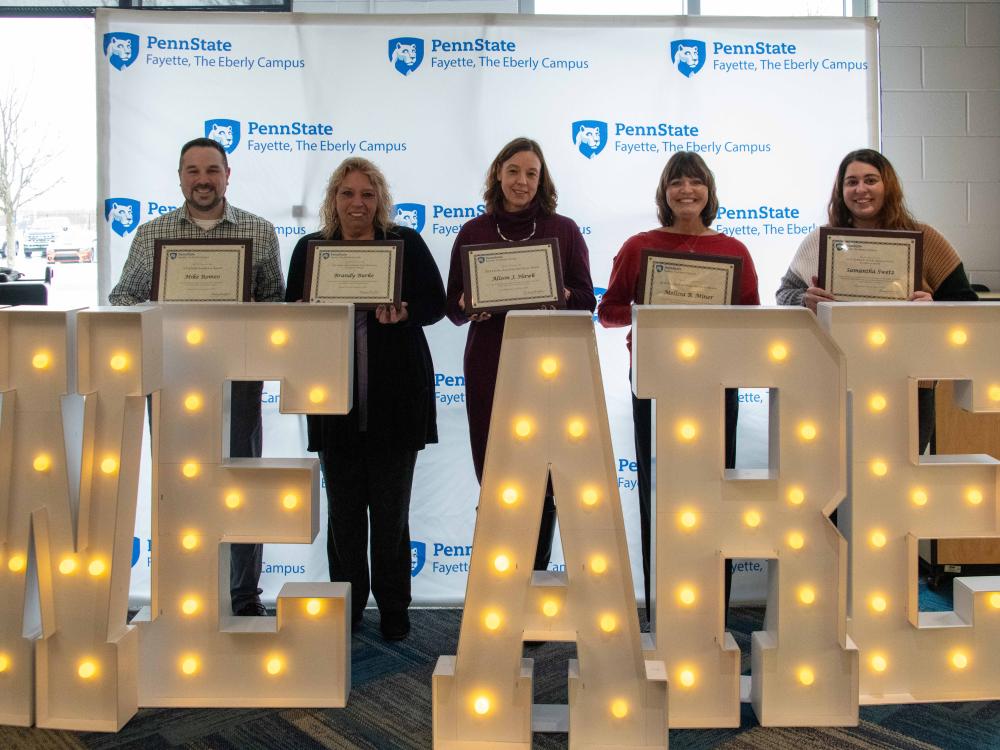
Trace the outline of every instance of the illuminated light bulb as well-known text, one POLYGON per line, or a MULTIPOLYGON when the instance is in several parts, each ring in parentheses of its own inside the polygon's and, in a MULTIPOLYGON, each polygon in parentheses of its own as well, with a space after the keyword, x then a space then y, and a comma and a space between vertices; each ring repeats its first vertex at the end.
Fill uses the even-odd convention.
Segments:
POLYGON ((185 337, 188 344, 194 346, 201 344, 205 338, 202 330, 198 328, 191 328, 187 330, 185 337))
POLYGON ((811 686, 815 680, 815 676, 813 670, 808 667, 802 667, 798 670, 797 675, 798 681, 805 686, 811 686))
POLYGON ((608 566, 607 559, 601 555, 594 555, 590 561, 590 568, 593 573, 599 575, 605 573, 608 566))
POLYGON ((757 528, 760 524, 762 519, 760 513, 755 510, 749 510, 743 514, 743 520, 745 525, 750 528, 757 528))
POLYGON ((276 329, 270 333, 270 340, 273 346, 284 346, 288 340, 288 336, 287 332, 281 329, 276 329))
POLYGON ((679 524, 685 529, 691 530, 698 524, 698 515, 696 512, 688 510, 689 511, 683 511, 679 516, 679 524))
POLYGON ((797 531, 791 531, 787 537, 787 543, 789 547, 795 550, 799 550, 803 548, 805 541, 803 534, 797 531))
POLYGON ((60 574, 67 575, 74 573, 77 569, 78 565, 76 560, 71 557, 67 557, 60 562, 58 567, 60 574))
POLYGON ((915 488, 911 493, 910 497, 912 504, 919 507, 927 504, 928 500, 927 492, 922 488, 915 488))
POLYGON ((47 472, 51 467, 51 457, 47 454, 39 454, 34 459, 32 465, 36 472, 47 472))
POLYGON ((274 676, 280 674, 282 671, 284 666, 283 661, 280 657, 275 656, 267 659, 265 666, 266 672, 270 675, 274 676))
POLYGON ((128 358, 123 354, 115 354, 110 358, 109 365, 113 371, 120 372, 125 370, 128 364, 128 358))
POLYGON ((481 695, 476 697, 473 703, 473 710, 478 715, 483 716, 489 713, 491 708, 491 703, 488 697, 481 695))
POLYGON ((622 699, 616 699, 611 703, 610 710, 614 717, 620 719, 624 718, 628 715, 629 709, 628 703, 622 699))
POLYGON ((190 656, 182 659, 180 667, 183 674, 188 675, 193 675, 198 671, 199 665, 197 658, 190 656))
POLYGON ((584 505, 592 508, 598 502, 599 496, 597 489, 593 487, 586 487, 581 494, 581 499, 584 505))
POLYGON ((677 350, 678 354, 682 359, 689 360, 694 358, 698 352, 698 348, 695 342, 689 339, 683 339, 678 343, 677 350))
POLYGON ((203 401, 200 395, 193 393, 186 396, 184 400, 184 406, 187 411, 191 412, 195 412, 201 409, 203 401))
POLYGON ((543 614, 547 617, 554 617, 559 611, 559 604, 556 600, 548 599, 543 602, 542 609, 543 614))
POLYGON ((883 459, 874 459, 870 464, 870 470, 875 476, 884 477, 888 471, 888 465, 883 459))
POLYGON ((198 545, 198 536, 193 533, 189 533, 182 536, 181 543, 184 548, 188 550, 194 550, 198 545))
POLYGON ((994 592, 989 595, 988 599, 990 606, 996 609, 1000 609, 1000 593, 994 592))
POLYGON ((242 504, 242 499, 239 493, 235 492, 231 492, 226 495, 224 502, 227 508, 232 509, 238 508, 242 504))
POLYGON ((990 400, 995 401, 1000 401, 1000 384, 994 384, 989 387, 988 392, 988 396, 990 400))
POLYGON ((510 560, 508 556, 504 554, 499 554, 494 558, 493 565, 495 570, 501 573, 505 572, 510 569, 510 560))
POLYGON ((527 419, 523 418, 515 421, 514 428, 514 432, 517 437, 523 439, 529 437, 532 432, 532 423, 527 419))
POLYGON ((811 441, 815 439, 817 435, 817 429, 814 423, 809 422, 805 422, 799 425, 798 433, 801 439, 805 441, 811 441))
POLYGON ((567 425, 567 431, 570 437, 575 438, 581 438, 585 433, 585 425, 583 421, 578 419, 573 419, 567 425))
POLYGON ((798 591, 798 598, 801 603, 808 605, 814 604, 816 597, 815 589, 810 586, 802 586, 798 591))
POLYGON ((326 389, 317 386, 310 389, 308 396, 311 403, 318 404, 326 400, 326 389))
POLYGON ((8 568, 11 572, 18 573, 25 569, 26 561, 24 555, 12 555, 8 560, 8 568))
POLYGON ((47 352, 41 351, 35 354, 32 358, 32 366, 36 369, 47 369, 51 363, 51 357, 47 352))
POLYGON ((980 505, 983 501, 983 493, 977 488, 971 488, 967 490, 965 497, 968 503, 972 505, 980 505))
POLYGON ((870 662, 872 670, 879 673, 884 672, 888 666, 886 657, 880 654, 872 655, 870 662))
POLYGON ((305 606, 306 613, 312 616, 318 616, 322 610, 322 603, 320 599, 312 598, 306 601, 305 606))
POLYGON ((182 465, 182 474, 187 478, 194 478, 199 474, 200 470, 199 464, 190 460, 182 465))
POLYGON ((106 565, 104 561, 100 559, 93 559, 88 566, 88 573, 92 576, 96 577, 104 574, 106 570, 106 565))
POLYGON ((956 651, 950 656, 951 665, 957 669, 964 669, 968 666, 969 660, 967 655, 961 651, 956 651))
POLYGON ((887 339, 886 333, 880 329, 872 329, 868 335, 868 342, 874 347, 881 347, 886 343, 887 339))
POLYGON ((600 617, 599 626, 602 631, 606 633, 610 633, 614 632, 617 626, 617 620, 612 614, 605 614, 600 617))
POLYGON ((881 613, 887 609, 887 601, 884 596, 876 594, 870 598, 870 606, 873 611, 881 613))
POLYGON ((483 623, 487 630, 494 631, 498 630, 502 623, 502 619, 500 615, 497 611, 488 611, 484 617, 483 623))
POLYGON ((868 404, 870 410, 876 413, 881 412, 887 407, 887 401, 884 395, 877 393, 870 396, 868 404))
POLYGON ((680 603, 686 606, 692 605, 696 600, 696 594, 693 588, 686 586, 678 590, 678 599, 680 603))
POLYGON ((960 328, 956 328, 949 332, 949 340, 952 345, 958 346, 962 346, 966 344, 968 340, 968 336, 965 330, 960 328))
POLYGON ((804 502, 805 498, 804 490, 800 487, 795 486, 788 489, 787 498, 792 505, 800 505, 804 502))
POLYGON ((189 616, 195 614, 199 608, 199 603, 197 599, 193 597, 189 597, 182 600, 181 609, 184 614, 189 616))
POLYGON ((883 548, 887 543, 887 538, 884 532, 880 530, 875 530, 870 534, 869 539, 872 546, 878 548, 883 548))
POLYGON ((558 373, 558 361, 553 357, 545 357, 540 362, 540 370, 544 378, 552 378, 558 373))
POLYGON ((683 441, 692 441, 698 434, 697 426, 692 421, 684 421, 679 424, 677 430, 678 437, 683 441))
POLYGON ((11 662, 9 656, 6 654, 0 653, 0 673, 6 672, 10 667, 11 662))
POLYGON ((682 686, 686 688, 689 688, 693 686, 695 682, 695 675, 692 669, 682 669, 679 674, 679 681, 682 686))
POLYGON ((298 496, 293 493, 286 493, 282 499, 282 504, 285 509, 289 510, 293 510, 298 506, 299 500, 298 496))
POLYGON ((116 472, 118 468, 118 463, 116 459, 111 457, 105 457, 100 464, 101 471, 105 474, 112 474, 116 472))
POLYGON ((97 674, 97 666, 95 662, 88 659, 79 663, 77 672, 80 678, 85 679, 91 679, 97 674))
POLYGON ((786 345, 780 342, 776 342, 769 347, 769 355, 772 361, 777 362, 782 362, 786 360, 788 356, 788 349, 786 345))

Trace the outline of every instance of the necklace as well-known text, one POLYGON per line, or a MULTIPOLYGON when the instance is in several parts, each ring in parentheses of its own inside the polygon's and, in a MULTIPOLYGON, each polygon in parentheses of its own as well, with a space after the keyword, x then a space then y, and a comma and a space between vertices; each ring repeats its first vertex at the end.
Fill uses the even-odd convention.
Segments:
MULTIPOLYGON (((533 221, 531 233, 521 240, 516 240, 518 242, 527 240, 531 239, 534 235, 536 231, 537 225, 536 221, 533 221)), ((499 222, 496 225, 497 232, 499 236, 503 241, 508 242, 516 242, 508 238, 500 231, 499 222)))

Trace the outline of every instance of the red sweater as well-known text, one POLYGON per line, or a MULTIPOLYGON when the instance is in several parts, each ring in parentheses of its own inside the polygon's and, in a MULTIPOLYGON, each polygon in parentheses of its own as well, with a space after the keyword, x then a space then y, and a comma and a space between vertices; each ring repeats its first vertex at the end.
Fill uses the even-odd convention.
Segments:
MULTIPOLYGON (((609 284, 597 309, 599 320, 604 327, 619 327, 631 325, 632 319, 631 305, 636 301, 636 291, 639 276, 642 250, 649 249, 676 252, 686 251, 708 255, 737 257, 742 260, 739 299, 739 305, 759 305, 758 280, 752 259, 746 247, 739 241, 724 234, 688 235, 653 230, 634 235, 626 241, 614 259, 609 284)), ((631 353, 631 329, 627 336, 627 347, 631 353)))

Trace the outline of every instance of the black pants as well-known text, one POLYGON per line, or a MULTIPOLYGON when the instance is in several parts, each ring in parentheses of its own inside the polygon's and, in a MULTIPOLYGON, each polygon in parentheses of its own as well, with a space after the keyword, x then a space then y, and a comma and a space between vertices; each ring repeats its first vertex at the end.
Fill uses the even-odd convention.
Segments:
POLYGON ((343 448, 321 452, 319 456, 325 478, 329 514, 327 546, 330 580, 351 583, 352 621, 360 620, 371 592, 382 613, 406 610, 411 600, 411 557, 408 518, 412 484, 417 452, 388 447, 360 432, 356 439, 343 448), (371 575, 368 564, 369 523, 371 542, 371 575))
MULTIPOLYGON (((638 470, 638 485, 645 600, 647 620, 650 619, 651 583, 650 567, 651 521, 651 446, 652 442, 651 401, 647 399, 639 399, 632 393, 632 404, 636 455, 638 470)), ((738 389, 726 388, 725 396, 725 469, 735 468, 736 440, 736 429, 738 417, 738 389)), ((727 607, 730 598, 732 579, 732 563, 725 565, 725 599, 727 607)))
MULTIPOLYGON (((231 390, 230 457, 244 457, 259 458, 262 453, 262 429, 261 400, 263 383, 259 381, 233 381, 231 390)), ((258 586, 262 568, 262 544, 239 544, 233 543, 230 549, 230 590, 233 612, 248 604, 259 601, 259 596, 262 591, 258 586)))

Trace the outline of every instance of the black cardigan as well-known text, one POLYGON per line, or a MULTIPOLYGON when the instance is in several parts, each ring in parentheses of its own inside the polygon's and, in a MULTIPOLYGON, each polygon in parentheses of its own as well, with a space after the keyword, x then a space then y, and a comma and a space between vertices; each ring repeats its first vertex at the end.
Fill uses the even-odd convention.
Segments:
MULTIPOLYGON (((401 239, 404 244, 401 299, 408 303, 408 318, 405 322, 385 325, 378 322, 373 311, 367 312, 368 386, 367 434, 386 445, 408 450, 420 450, 428 443, 437 443, 434 367, 423 329, 441 319, 445 311, 445 293, 440 273, 422 237, 410 228, 393 226, 387 232, 376 230, 376 239, 401 239)), ((327 451, 347 444, 358 436, 357 408, 346 415, 308 415, 309 451, 327 451)), ((301 237, 294 249, 287 274, 286 301, 299 301, 303 297, 306 251, 309 240, 324 239, 319 232, 301 237)), ((359 401, 355 366, 354 405, 359 401)))

